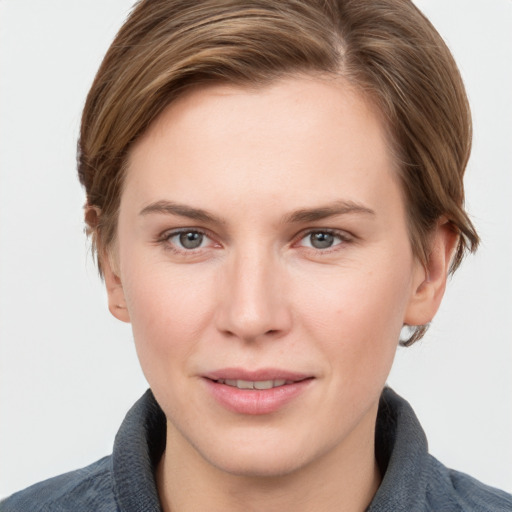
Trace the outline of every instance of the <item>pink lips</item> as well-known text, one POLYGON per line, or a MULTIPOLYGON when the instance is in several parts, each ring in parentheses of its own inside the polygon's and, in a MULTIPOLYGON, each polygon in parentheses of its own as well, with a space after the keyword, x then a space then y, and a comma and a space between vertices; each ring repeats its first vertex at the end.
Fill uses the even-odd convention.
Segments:
POLYGON ((253 371, 249 371, 237 368, 227 368, 204 375, 204 380, 210 392, 220 405, 235 413, 253 415, 269 414, 277 411, 306 390, 313 381, 312 375, 302 374, 270 368, 253 371), (256 383, 256 388, 262 387, 267 389, 240 389, 240 387, 251 386, 251 383, 256 383))

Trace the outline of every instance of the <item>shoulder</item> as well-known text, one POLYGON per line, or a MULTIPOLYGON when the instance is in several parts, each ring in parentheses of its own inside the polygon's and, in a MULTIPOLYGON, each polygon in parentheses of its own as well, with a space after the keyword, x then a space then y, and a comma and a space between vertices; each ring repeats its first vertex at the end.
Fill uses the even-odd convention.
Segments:
POLYGON ((97 512, 119 512, 114 495, 111 467, 111 457, 105 457, 87 467, 57 476, 31 486, 24 490, 16 493, 0 502, 0 512, 75 512, 79 510, 93 510, 97 512))
POLYGON ((486 485, 467 475, 447 468, 428 452, 428 445, 425 434, 409 403, 387 387, 382 394, 376 425, 376 456, 383 475, 383 480, 367 512, 512 512, 512 496, 504 492, 486 485))
POLYGON ((429 456, 429 468, 426 486, 426 501, 430 505, 429 510, 437 511, 439 506, 444 506, 443 510, 448 510, 468 512, 512 512, 512 495, 498 489, 488 486, 466 474, 447 468, 433 457, 429 456))

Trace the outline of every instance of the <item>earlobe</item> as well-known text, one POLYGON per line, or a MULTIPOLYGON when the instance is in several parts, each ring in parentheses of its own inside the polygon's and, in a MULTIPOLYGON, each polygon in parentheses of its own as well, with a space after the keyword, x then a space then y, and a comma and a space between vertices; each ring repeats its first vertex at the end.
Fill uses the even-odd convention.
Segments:
POLYGON ((440 305, 445 290, 449 270, 453 254, 456 247, 459 235, 455 231, 449 221, 443 218, 438 223, 431 240, 431 249, 428 260, 427 265, 423 267, 418 261, 418 271, 413 284, 413 291, 404 320, 404 324, 412 326, 425 325, 432 321, 440 305))
POLYGON ((121 278, 119 277, 117 268, 115 268, 112 261, 112 255, 103 253, 101 257, 102 269, 106 287, 108 299, 108 304, 109 310, 114 317, 121 321, 129 323, 130 319, 129 313, 127 307, 121 278))

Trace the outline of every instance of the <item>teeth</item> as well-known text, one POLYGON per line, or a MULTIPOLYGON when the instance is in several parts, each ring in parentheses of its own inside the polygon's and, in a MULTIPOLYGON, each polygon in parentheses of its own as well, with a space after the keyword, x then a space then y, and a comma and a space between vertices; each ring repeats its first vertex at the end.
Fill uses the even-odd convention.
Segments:
POLYGON ((274 382, 270 380, 268 381, 255 381, 254 384, 254 389, 261 389, 259 390, 271 389, 273 386, 274 388, 274 382))
POLYGON ((220 379, 218 382, 229 386, 236 387, 240 389, 251 389, 264 390, 285 385, 288 382, 283 379, 270 380, 262 381, 248 381, 244 380, 220 379))
POLYGON ((237 387, 240 389, 254 389, 254 385, 255 383, 251 381, 238 380, 236 383, 236 387, 237 387))

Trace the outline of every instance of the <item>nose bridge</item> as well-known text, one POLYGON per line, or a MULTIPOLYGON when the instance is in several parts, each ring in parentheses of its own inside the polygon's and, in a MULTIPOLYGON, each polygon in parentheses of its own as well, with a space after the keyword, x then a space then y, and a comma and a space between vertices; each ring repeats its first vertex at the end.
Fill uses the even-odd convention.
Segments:
POLYGON ((251 244, 252 245, 233 252, 224 274, 223 297, 219 319, 219 328, 224 332, 246 340, 253 340, 262 336, 279 336, 287 332, 290 326, 291 317, 287 302, 283 280, 283 274, 279 259, 269 248, 251 244))

